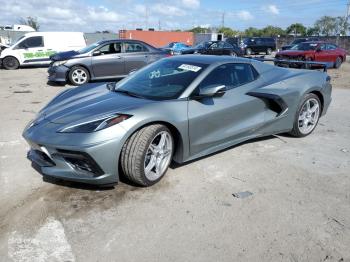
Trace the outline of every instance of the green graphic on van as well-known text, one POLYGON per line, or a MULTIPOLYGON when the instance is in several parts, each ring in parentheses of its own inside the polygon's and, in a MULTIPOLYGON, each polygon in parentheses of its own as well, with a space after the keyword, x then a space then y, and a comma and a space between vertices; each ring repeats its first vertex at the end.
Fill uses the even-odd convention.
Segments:
POLYGON ((50 51, 42 52, 44 51, 41 51, 37 52, 34 53, 32 52, 25 53, 23 54, 25 59, 42 58, 48 57, 56 53, 56 51, 50 51))

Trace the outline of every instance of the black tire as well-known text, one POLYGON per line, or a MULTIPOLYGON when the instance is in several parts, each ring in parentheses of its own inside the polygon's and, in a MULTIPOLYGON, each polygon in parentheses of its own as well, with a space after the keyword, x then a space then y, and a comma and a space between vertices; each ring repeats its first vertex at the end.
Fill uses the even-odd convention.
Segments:
POLYGON ((344 60, 340 57, 337 57, 336 62, 334 64, 334 68, 336 68, 336 69, 340 68, 343 61, 344 60))
POLYGON ((90 80, 90 76, 89 71, 85 68, 81 66, 73 66, 70 70, 68 76, 69 80, 71 84, 77 86, 82 85, 89 82, 90 80), (81 77, 77 75, 78 74, 82 75, 81 76, 81 77))
POLYGON ((172 136, 170 130, 166 126, 159 124, 150 125, 143 128, 134 133, 125 143, 122 149, 120 160, 121 167, 124 174, 129 180, 139 185, 144 186, 150 186, 158 182, 165 174, 168 168, 171 161, 174 150, 174 144, 172 136), (172 149, 170 153, 170 160, 165 169, 163 173, 155 180, 151 180, 146 177, 145 172, 145 161, 148 149, 154 138, 156 138, 158 134, 164 131, 170 133, 171 139, 172 149))
POLYGON ((252 55, 252 51, 251 48, 247 48, 245 52, 247 56, 248 54, 248 56, 251 55, 252 55))
POLYGON ((238 56, 236 52, 232 51, 230 52, 230 56, 235 57, 237 57, 238 56))
POLYGON ((266 55, 271 55, 272 53, 272 49, 271 48, 267 48, 266 53, 266 55))
POLYGON ((19 65, 19 61, 16 58, 12 56, 7 56, 9 57, 5 57, 2 62, 3 63, 3 67, 8 70, 14 70, 18 69, 20 64, 19 65))
POLYGON ((304 96, 301 101, 296 112, 294 121, 293 126, 293 128, 289 134, 295 137, 304 137, 312 133, 316 127, 318 123, 321 113, 322 106, 320 100, 318 96, 312 93, 309 93, 304 96), (302 133, 299 126, 299 117, 301 112, 303 108, 305 103, 310 99, 314 99, 318 102, 319 108, 318 113, 317 120, 314 125, 311 131, 307 133, 302 133))

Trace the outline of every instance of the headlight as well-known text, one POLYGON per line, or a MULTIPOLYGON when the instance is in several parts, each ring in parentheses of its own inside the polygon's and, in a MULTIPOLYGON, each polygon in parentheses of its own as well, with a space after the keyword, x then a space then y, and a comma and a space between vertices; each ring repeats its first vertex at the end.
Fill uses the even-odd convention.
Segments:
POLYGON ((51 65, 54 66, 58 66, 63 65, 69 60, 64 60, 62 61, 56 61, 51 65))
POLYGON ((58 132, 65 133, 88 133, 97 131, 110 127, 119 123, 131 117, 130 115, 121 115, 117 114, 115 115, 109 116, 87 122, 77 124, 66 127, 58 131, 58 132))

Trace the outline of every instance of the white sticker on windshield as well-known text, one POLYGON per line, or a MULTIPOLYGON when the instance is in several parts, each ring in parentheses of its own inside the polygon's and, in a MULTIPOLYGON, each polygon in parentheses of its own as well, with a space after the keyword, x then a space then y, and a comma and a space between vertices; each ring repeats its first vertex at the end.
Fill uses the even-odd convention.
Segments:
POLYGON ((185 64, 183 64, 177 68, 189 71, 197 72, 203 68, 197 66, 185 64))
POLYGON ((310 46, 317 46, 317 44, 310 44, 310 46))

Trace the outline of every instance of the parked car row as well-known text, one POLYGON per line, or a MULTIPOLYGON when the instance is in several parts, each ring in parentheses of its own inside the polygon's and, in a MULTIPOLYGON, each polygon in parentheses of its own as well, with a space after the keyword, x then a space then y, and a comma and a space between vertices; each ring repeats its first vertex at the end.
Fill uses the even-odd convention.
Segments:
MULTIPOLYGON (((12 45, 3 50, 0 54, 0 63, 6 69, 15 69, 23 65, 50 65, 48 70, 49 76, 49 81, 63 83, 69 82, 74 85, 81 85, 93 80, 116 78, 122 78, 146 65, 165 57, 172 55, 180 55, 197 54, 210 55, 249 56, 262 53, 269 55, 276 49, 276 42, 274 38, 270 37, 228 38, 224 41, 208 41, 200 43, 193 47, 179 42, 172 42, 161 48, 156 48, 142 41, 125 39, 105 40, 87 46, 83 33, 73 32, 69 33, 61 32, 33 32, 26 34, 12 45)), ((289 45, 282 47, 283 51, 277 53, 275 58, 281 60, 294 60, 326 62, 337 68, 346 60, 346 51, 333 44, 319 41, 315 38, 297 38, 289 45)), ((275 64, 281 66, 300 66, 300 64, 293 64, 276 61, 275 64)))

